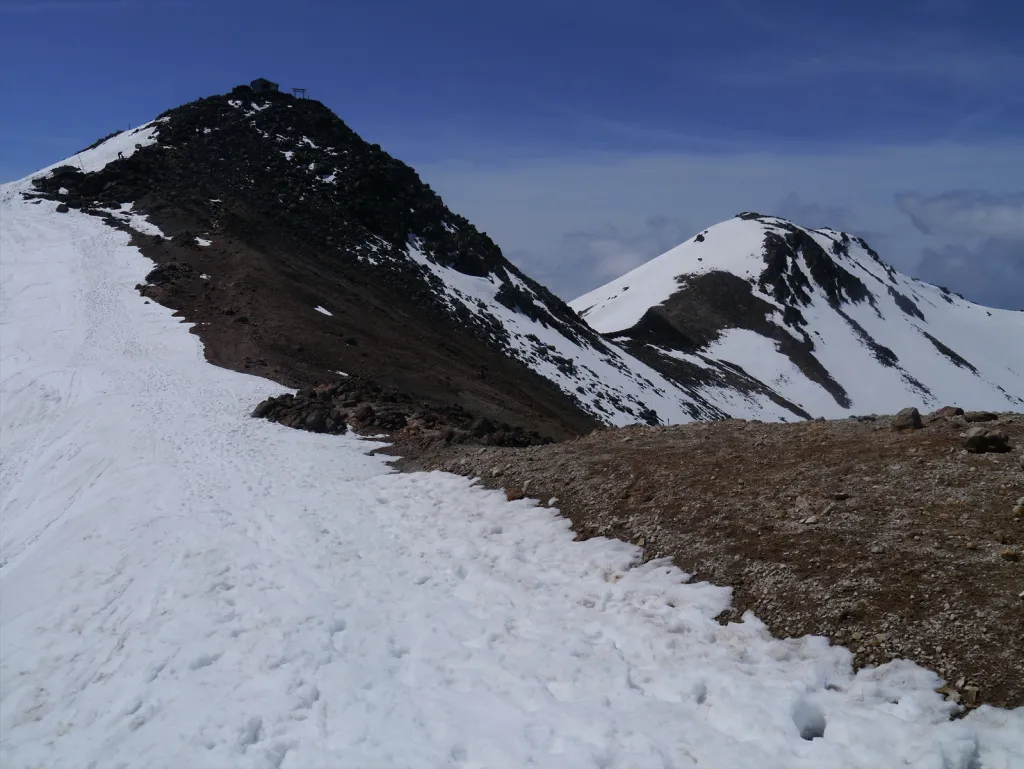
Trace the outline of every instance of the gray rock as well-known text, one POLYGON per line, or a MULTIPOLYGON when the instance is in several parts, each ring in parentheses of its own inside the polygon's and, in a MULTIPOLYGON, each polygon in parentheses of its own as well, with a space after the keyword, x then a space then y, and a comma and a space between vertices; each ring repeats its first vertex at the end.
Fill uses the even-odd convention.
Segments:
POLYGON ((971 411, 963 414, 964 420, 968 422, 986 422, 998 420, 998 415, 992 412, 978 411, 971 411))
POLYGON ((920 413, 917 408, 912 407, 903 409, 896 414, 891 423, 893 428, 897 430, 914 429, 920 429, 923 425, 920 413))
POLYGON ((1011 450, 1009 443, 1009 436, 1002 431, 979 427, 975 427, 968 430, 964 437, 963 446, 968 452, 973 453, 1007 452, 1011 450))
POLYGON ((375 412, 371 405, 367 403, 363 403, 355 408, 350 415, 353 418, 359 420, 366 420, 373 417, 375 412))
POLYGON ((327 418, 323 411, 315 410, 307 415, 304 422, 306 428, 315 432, 322 432, 326 430, 327 418))
POLYGON ((251 414, 252 417, 257 418, 264 418, 272 412, 276 404, 275 400, 272 398, 268 398, 257 405, 251 414))

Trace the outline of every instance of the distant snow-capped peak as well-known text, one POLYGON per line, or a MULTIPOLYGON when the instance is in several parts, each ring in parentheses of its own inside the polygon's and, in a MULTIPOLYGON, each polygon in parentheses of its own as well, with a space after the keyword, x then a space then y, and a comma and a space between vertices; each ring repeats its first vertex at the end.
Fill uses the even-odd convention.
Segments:
POLYGON ((861 238, 831 229, 806 229, 779 217, 745 213, 714 226, 647 263, 569 303, 593 327, 680 384, 711 366, 737 370, 762 382, 802 415, 835 417, 852 413, 889 412, 911 404, 927 408, 945 405, 1008 410, 1024 406, 1024 313, 982 307, 956 294, 897 272, 861 238))

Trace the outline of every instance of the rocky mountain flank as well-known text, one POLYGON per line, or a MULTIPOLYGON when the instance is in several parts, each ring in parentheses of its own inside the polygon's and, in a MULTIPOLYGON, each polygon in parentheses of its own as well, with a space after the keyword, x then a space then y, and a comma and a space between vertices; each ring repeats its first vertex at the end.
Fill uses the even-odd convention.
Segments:
MULTIPOLYGON (((456 406, 479 417, 558 439, 590 430, 600 423, 577 400, 510 353, 509 330, 471 301, 457 301, 436 273, 444 269, 469 279, 486 277, 495 284, 494 302, 558 331, 563 337, 602 349, 606 344, 559 299, 516 269, 489 238, 447 207, 411 168, 361 138, 323 104, 280 93, 256 94, 241 86, 229 94, 205 98, 166 112, 153 123, 155 139, 87 174, 73 162, 36 179, 38 194, 60 201, 60 210, 76 209, 105 218, 110 225, 132 233, 135 243, 157 266, 139 291, 195 323, 210 362, 270 378, 295 389, 309 387, 351 374, 440 407, 456 406), (160 234, 149 234, 139 220, 156 226, 160 234)), ((540 345, 534 353, 564 367, 568 364, 540 345)))

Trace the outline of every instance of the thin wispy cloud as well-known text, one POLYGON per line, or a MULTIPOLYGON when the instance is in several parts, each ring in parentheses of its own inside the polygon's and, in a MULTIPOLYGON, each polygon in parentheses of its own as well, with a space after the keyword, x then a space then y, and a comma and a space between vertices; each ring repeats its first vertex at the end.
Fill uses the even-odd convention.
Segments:
POLYGON ((913 192, 899 193, 895 198, 897 207, 908 216, 916 228, 925 234, 966 235, 977 235, 1024 240, 1024 191, 1005 194, 997 194, 981 191, 970 190, 966 191, 950 191, 932 197, 913 192))

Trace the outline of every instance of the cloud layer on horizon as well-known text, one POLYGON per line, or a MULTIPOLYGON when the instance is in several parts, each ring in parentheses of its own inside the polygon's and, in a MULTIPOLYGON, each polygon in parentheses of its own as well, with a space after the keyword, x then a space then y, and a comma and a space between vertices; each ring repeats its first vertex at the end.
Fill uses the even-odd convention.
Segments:
POLYGON ((1024 168, 1024 142, 972 146, 952 143, 902 147, 896 146, 799 153, 689 153, 600 155, 521 160, 509 164, 451 161, 413 164, 450 205, 492 236, 512 261, 569 300, 647 261, 711 225, 745 210, 781 215, 807 227, 836 227, 864 237, 886 260, 905 273, 952 288, 981 303, 1018 309, 1022 306, 1014 287, 1024 286, 1024 193, 1017 169, 1024 168))

